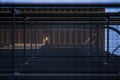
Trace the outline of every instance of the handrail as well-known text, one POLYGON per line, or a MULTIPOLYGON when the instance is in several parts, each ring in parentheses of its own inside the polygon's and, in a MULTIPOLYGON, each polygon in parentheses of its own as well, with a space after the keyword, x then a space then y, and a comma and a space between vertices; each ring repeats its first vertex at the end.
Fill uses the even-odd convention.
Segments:
POLYGON ((49 3, 51 4, 47 3, 46 4, 44 3, 45 4, 33 3, 26 4, 24 3, 22 4, 18 3, 20 4, 16 3, 18 4, 14 3, 0 3, 0 6, 3 7, 76 7, 74 8, 81 7, 102 7, 100 8, 107 7, 120 7, 120 4, 118 3, 68 3, 70 4, 65 3, 61 4, 63 3, 51 3, 53 4, 49 3))

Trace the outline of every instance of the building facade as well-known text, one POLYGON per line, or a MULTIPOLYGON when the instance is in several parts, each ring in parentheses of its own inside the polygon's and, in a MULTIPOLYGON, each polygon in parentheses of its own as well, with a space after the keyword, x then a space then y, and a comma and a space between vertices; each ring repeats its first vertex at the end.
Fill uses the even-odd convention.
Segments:
MULTIPOLYGON (((104 42, 105 42, 104 38, 105 32, 104 34, 104 29, 98 28, 97 27, 99 26, 93 25, 90 23, 94 21, 86 21, 89 23, 87 26, 84 20, 82 21, 82 18, 84 19, 84 17, 80 17, 79 16, 73 17, 72 16, 75 13, 102 13, 100 12, 104 13, 105 12, 104 8, 27 8, 17 8, 18 12, 24 14, 39 13, 46 14, 46 12, 49 16, 43 16, 39 15, 39 17, 35 17, 34 19, 34 15, 33 15, 29 17, 33 19, 31 20, 26 21, 26 25, 24 23, 20 23, 19 19, 20 20, 25 21, 18 16, 15 17, 15 24, 14 38, 15 44, 24 44, 25 41, 25 44, 42 44, 47 45, 45 44, 59 46, 63 47, 78 46, 83 46, 97 48, 104 50, 104 46, 105 46, 104 42), (54 17, 51 16, 59 13, 63 13, 58 16, 54 17), (81 18, 81 22, 85 23, 84 24, 80 24, 79 22, 77 19, 78 19, 81 18), (63 15, 66 14, 71 15, 71 17, 72 18, 63 15), (41 18, 43 20, 40 20, 37 18, 41 18), (24 27, 25 25, 26 29, 24 31, 24 27), (33 21, 38 19, 39 21, 33 21), (68 24, 70 23, 75 23, 73 24, 68 24), (65 17, 61 17, 61 15, 63 16, 65 17), (49 12, 51 15, 48 14, 49 12), (77 25, 74 24, 76 23, 77 25), (93 27, 95 28, 90 28, 93 27), (77 21, 75 21, 76 19, 77 21), (79 24, 77 24, 78 22, 79 24), (72 20, 69 20, 70 19, 72 20)), ((9 23, 9 19, 7 19, 8 21, 3 21, 7 24, 0 24, 0 45, 3 46, 7 45, 7 46, 11 45, 12 41, 12 20, 10 20, 11 22, 9 23)), ((2 11, 6 12, 10 12, 10 9, 8 8, 1 8, 1 13, 2 11)), ((91 19, 89 16, 88 19, 91 19)), ((102 26, 104 26, 103 24, 102 26)), ((101 27, 100 25, 99 27, 101 27)))

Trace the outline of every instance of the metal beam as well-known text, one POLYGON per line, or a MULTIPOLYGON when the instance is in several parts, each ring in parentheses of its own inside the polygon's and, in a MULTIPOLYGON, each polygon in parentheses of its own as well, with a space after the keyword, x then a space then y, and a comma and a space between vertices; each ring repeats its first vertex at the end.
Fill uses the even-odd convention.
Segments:
MULTIPOLYGON (((79 24, 85 25, 89 25, 90 24, 89 21, 32 21, 34 24, 35 25, 45 25, 58 24, 56 25, 61 24, 67 24, 68 26, 68 24, 81 25, 79 24)), ((10 25, 12 24, 12 21, 0 21, 0 25, 10 25)), ((120 25, 120 21, 109 21, 109 24, 112 25, 120 25)), ((22 21, 15 21, 15 24, 19 25, 23 25, 25 23, 22 21)), ((99 21, 99 25, 106 25, 106 21, 99 21)), ((26 25, 27 23, 28 25, 32 22, 31 21, 27 21, 26 25)), ((96 21, 92 21, 94 22, 91 22, 91 24, 96 24, 96 21)), ((1 27, 2 27, 3 26, 1 26, 1 27)), ((21 27, 22 29, 22 26, 21 27)))
POLYGON ((21 4, 9 3, 3 4, 5 3, 1 3, 0 6, 3 7, 77 7, 75 8, 80 7, 120 7, 120 4, 118 3, 86 3, 82 4, 84 3, 80 3, 76 4, 78 3, 74 4, 73 3, 67 4, 60 4, 58 3, 54 4, 56 3, 50 4, 36 4, 38 3, 34 4, 30 3, 32 4, 21 4))
MULTIPOLYGON (((29 20, 27 21, 88 21, 92 20, 93 21, 106 21, 106 18, 104 17, 91 17, 93 18, 87 17, 29 17, 29 20)), ((11 17, 0 17, 0 21, 12 21, 13 18, 11 17)), ((23 21, 23 18, 21 17, 15 17, 15 19, 14 17, 15 21, 23 21)), ((120 21, 120 18, 110 18, 109 21, 120 21)))
MULTIPOLYGON (((47 13, 35 12, 21 12, 20 11, 19 16, 17 14, 17 17, 24 17, 22 16, 35 17, 115 17, 113 16, 117 17, 120 16, 120 13, 118 12, 112 12, 105 13, 103 12, 99 13, 93 12, 95 13, 91 13, 87 12, 89 13, 86 13, 82 12, 84 13, 76 12, 77 13, 73 12, 70 13, 66 12, 61 12, 57 13, 55 12, 51 13, 47 13)), ((11 17, 12 16, 11 13, 7 13, 5 12, 3 13, 4 12, 0 13, 0 17, 11 17)))

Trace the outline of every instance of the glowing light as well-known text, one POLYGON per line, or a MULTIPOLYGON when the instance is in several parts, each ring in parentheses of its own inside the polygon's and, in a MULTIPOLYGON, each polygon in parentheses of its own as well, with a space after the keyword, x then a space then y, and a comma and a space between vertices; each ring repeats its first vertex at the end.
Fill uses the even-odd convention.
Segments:
POLYGON ((47 42, 48 38, 48 37, 46 37, 45 39, 47 42))

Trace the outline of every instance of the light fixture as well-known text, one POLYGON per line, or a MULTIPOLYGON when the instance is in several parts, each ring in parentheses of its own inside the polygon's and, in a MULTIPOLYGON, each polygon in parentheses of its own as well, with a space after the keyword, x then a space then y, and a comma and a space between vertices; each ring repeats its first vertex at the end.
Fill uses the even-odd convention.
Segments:
POLYGON ((48 41, 48 37, 47 38, 46 36, 45 41, 48 41))

